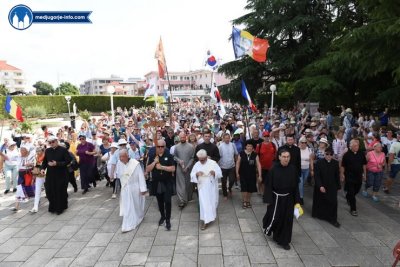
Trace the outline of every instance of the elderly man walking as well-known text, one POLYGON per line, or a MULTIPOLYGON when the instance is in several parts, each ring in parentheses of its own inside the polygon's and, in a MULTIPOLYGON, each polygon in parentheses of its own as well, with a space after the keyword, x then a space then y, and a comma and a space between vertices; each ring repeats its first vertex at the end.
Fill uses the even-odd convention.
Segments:
POLYGON ((134 159, 130 159, 127 149, 121 149, 119 153, 119 160, 116 166, 116 173, 120 180, 121 184, 120 211, 120 216, 123 216, 122 227, 122 232, 128 232, 136 228, 140 224, 144 217, 145 199, 145 195, 147 191, 146 181, 145 180, 143 171, 138 161, 134 159))
POLYGON ((182 208, 192 199, 192 185, 190 181, 190 170, 193 164, 194 148, 191 144, 187 143, 187 135, 182 131, 179 135, 180 144, 176 145, 173 153, 175 161, 177 162, 176 175, 176 191, 179 203, 179 207, 182 208))
POLYGON ((222 177, 222 172, 220 168, 216 162, 212 160, 207 157, 207 153, 203 148, 196 153, 196 155, 199 160, 194 166, 191 173, 191 181, 198 184, 198 190, 200 209, 201 230, 205 230, 208 224, 216 219, 217 214, 218 198, 218 179, 222 177))

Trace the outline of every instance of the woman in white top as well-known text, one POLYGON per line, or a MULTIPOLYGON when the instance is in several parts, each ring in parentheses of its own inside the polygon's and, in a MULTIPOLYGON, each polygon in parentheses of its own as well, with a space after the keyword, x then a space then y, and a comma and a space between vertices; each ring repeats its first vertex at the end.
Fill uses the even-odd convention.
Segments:
POLYGON ((332 146, 334 153, 334 158, 340 162, 341 161, 344 154, 347 150, 347 146, 346 142, 344 138, 344 132, 343 130, 339 130, 336 135, 336 139, 332 141, 332 146))
POLYGON ((314 166, 313 162, 314 160, 314 156, 313 152, 307 145, 307 140, 304 136, 300 138, 299 143, 300 150, 301 154, 301 173, 299 185, 300 201, 302 206, 303 205, 304 191, 304 182, 306 181, 309 174, 312 176, 314 175, 314 166))
POLYGON ((10 189, 10 183, 12 180, 13 188, 13 192, 16 192, 17 190, 18 167, 18 159, 20 154, 16 146, 16 142, 12 141, 11 140, 8 147, 4 152, 4 156, 2 155, 5 161, 4 164, 4 172, 6 183, 6 189, 3 194, 5 194, 9 193, 10 189))

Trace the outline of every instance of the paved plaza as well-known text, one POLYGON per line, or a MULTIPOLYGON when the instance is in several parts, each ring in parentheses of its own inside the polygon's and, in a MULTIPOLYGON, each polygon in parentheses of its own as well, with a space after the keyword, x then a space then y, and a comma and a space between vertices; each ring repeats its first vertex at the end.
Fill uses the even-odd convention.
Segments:
MULTIPOLYGON (((277 246, 270 237, 265 238, 262 231, 262 218, 266 209, 259 196, 253 195, 253 209, 242 209, 238 191, 234 190, 234 198, 224 202, 221 196, 218 212, 218 220, 204 231, 200 231, 198 207, 198 201, 193 201, 181 211, 174 202, 172 212, 172 231, 166 231, 165 227, 157 225, 159 218, 156 199, 152 197, 147 198, 145 219, 135 231, 121 234, 118 199, 111 199, 111 191, 103 181, 86 195, 75 193, 69 187, 69 209, 60 216, 47 213, 48 201, 43 197, 39 212, 33 215, 28 212, 33 202, 22 204, 22 211, 13 214, 10 210, 13 204, 13 194, 1 196, 0 225, 0 266, 181 266, 185 267, 196 266, 389 266, 393 263, 392 248, 400 238, 400 220, 398 204, 399 195, 384 197, 380 204, 359 196, 359 217, 354 217, 349 214, 347 205, 340 190, 339 199, 339 221, 343 226, 338 229, 325 222, 311 218, 311 187, 306 187, 305 214, 294 225, 291 251, 286 251, 277 246)), ((397 183, 395 191, 399 192, 397 183)))

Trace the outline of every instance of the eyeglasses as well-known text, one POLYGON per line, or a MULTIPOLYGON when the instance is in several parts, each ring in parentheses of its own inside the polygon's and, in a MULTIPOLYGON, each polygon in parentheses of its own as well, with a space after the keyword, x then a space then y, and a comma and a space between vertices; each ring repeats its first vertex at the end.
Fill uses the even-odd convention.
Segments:
POLYGON ((164 148, 166 146, 157 146, 157 148, 164 148))

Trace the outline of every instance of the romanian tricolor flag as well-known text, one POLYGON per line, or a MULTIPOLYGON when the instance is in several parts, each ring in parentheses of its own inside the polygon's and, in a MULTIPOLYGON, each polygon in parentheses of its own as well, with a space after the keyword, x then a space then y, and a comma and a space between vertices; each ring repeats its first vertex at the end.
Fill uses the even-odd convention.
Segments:
POLYGON ((235 58, 243 57, 246 54, 258 62, 265 62, 267 58, 267 53, 269 46, 268 40, 255 37, 246 31, 240 30, 234 27, 233 26, 232 34, 233 50, 234 48, 235 58))
POLYGON ((242 96, 248 101, 249 105, 249 106, 254 113, 255 111, 256 113, 257 109, 253 102, 252 101, 247 89, 247 88, 243 80, 242 79, 241 84, 242 96))
POLYGON ((160 78, 164 78, 166 70, 166 63, 164 51, 161 37, 160 36, 160 40, 155 52, 155 60, 156 58, 158 62, 158 66, 159 76, 160 78))
POLYGON ((5 111, 14 118, 21 122, 25 121, 24 120, 22 114, 22 110, 20 106, 8 95, 7 94, 5 105, 5 111))

